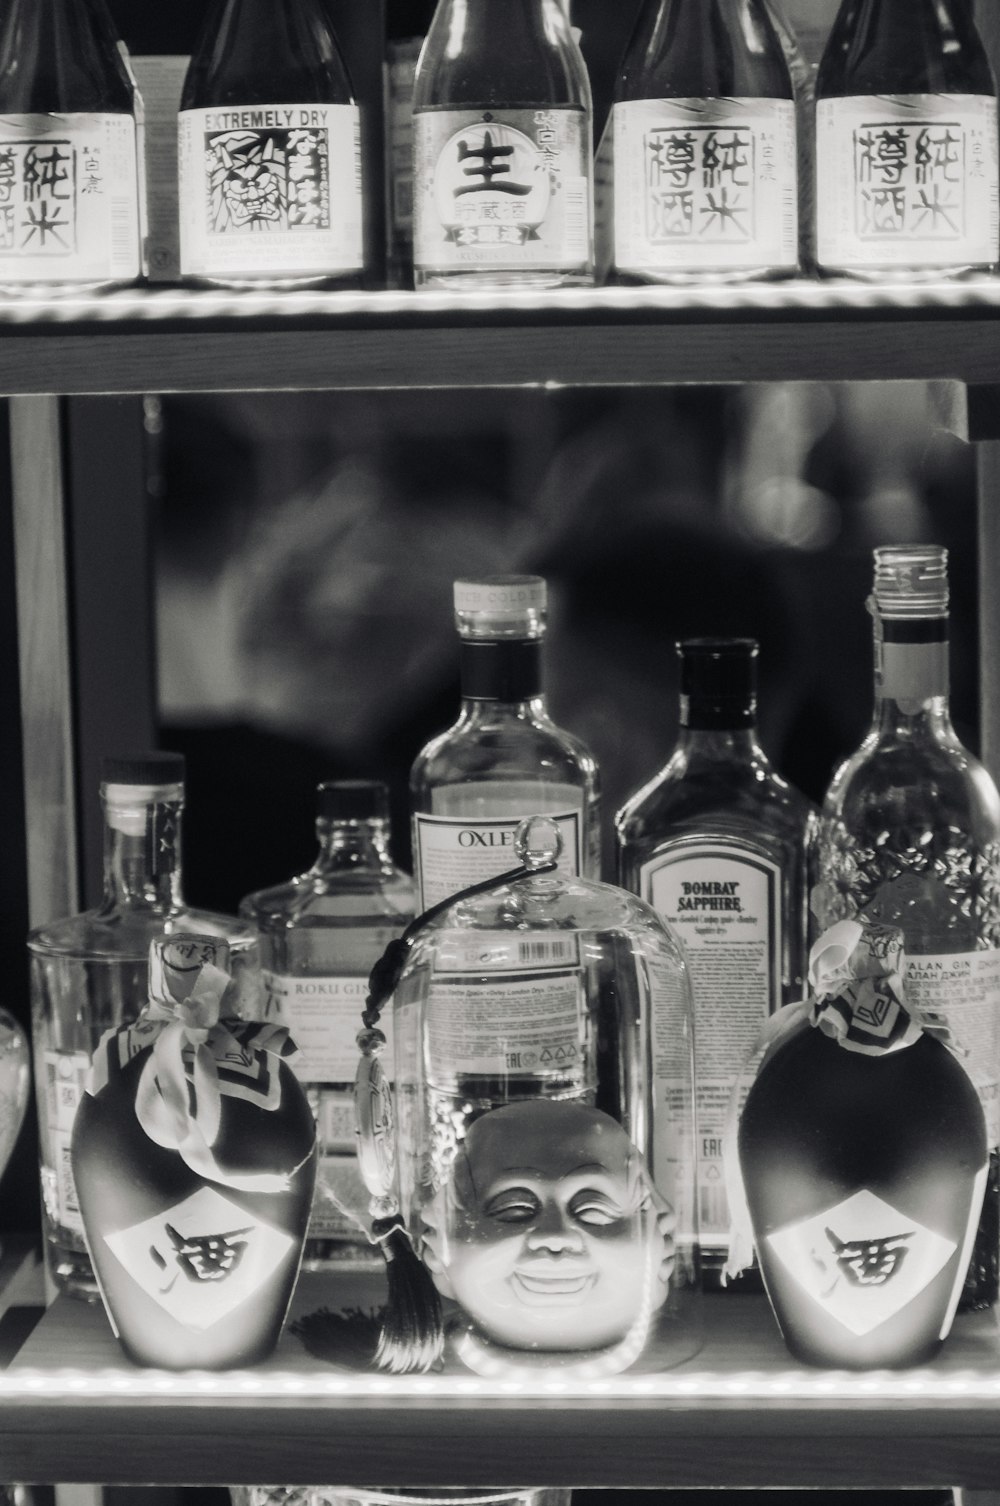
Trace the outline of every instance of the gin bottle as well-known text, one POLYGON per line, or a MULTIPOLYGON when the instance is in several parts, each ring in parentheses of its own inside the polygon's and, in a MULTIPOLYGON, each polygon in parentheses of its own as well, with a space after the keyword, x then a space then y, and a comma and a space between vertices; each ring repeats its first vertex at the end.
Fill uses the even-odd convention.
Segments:
POLYGON ((965 1305, 986 1306, 996 1302, 998 1279, 998 1143, 1000 1132, 1000 796, 990 775, 960 742, 949 719, 947 554, 936 546, 895 546, 875 550, 875 709, 873 725, 858 750, 836 771, 822 807, 811 903, 818 931, 841 919, 859 919, 901 929, 904 938, 906 995, 922 1014, 943 1019, 978 1090, 986 1118, 991 1165, 983 1213, 963 1297, 965 1305))
POLYGON ((152 940, 186 931, 221 938, 229 945, 233 981, 225 999, 225 1012, 255 1019, 261 1008, 258 948, 253 929, 233 918, 187 907, 181 891, 181 821, 184 797, 184 759, 173 753, 105 759, 100 792, 105 815, 104 890, 98 908, 36 928, 29 937, 36 1098, 39 1120, 43 1221, 48 1267, 55 1284, 75 1297, 98 1299, 70 1164, 70 1136, 92 1057, 104 1032, 135 1020, 149 999, 148 960, 152 940))
POLYGON ((810 802, 776 773, 758 739, 756 724, 757 643, 750 639, 692 639, 680 643, 681 697, 679 741, 665 767, 627 802, 616 818, 619 881, 654 907, 683 942, 690 968, 695 1015, 698 1130, 698 1186, 703 1278, 707 1286, 716 1286, 727 1255, 729 1216, 723 1171, 723 1138, 731 1085, 743 1067, 768 1016, 783 1005, 802 999, 806 989, 807 851, 815 816, 810 802))
POLYGON ((968 0, 842 0, 819 70, 816 89, 817 259, 821 271, 869 279, 939 277, 992 266, 998 257, 997 89, 968 0))
POLYGON ((796 118, 792 80, 780 40, 763 0, 646 0, 620 70, 611 121, 614 198, 614 267, 621 278, 647 282, 731 280, 793 273, 798 264, 796 118))
POLYGON ((125 54, 103 0, 9 0, 0 16, 0 286, 13 291, 41 283, 49 292, 62 287, 72 291, 134 281, 141 272, 141 224, 136 121, 138 97, 125 54))
MULTIPOLYGON (((287 1025, 300 1052, 295 1068, 317 1120, 320 1156, 316 1193, 304 1253, 306 1268, 317 1269, 371 1252, 362 1221, 368 1200, 357 1171, 353 1090, 357 1059, 356 1038, 366 997, 368 975, 389 942, 399 935, 414 915, 413 881, 393 863, 390 850, 388 792, 383 784, 365 781, 327 782, 318 787, 316 829, 320 848, 312 868, 283 884, 251 894, 242 901, 239 913, 259 929, 267 1011, 287 1025)), ((383 1061, 391 1078, 391 1041, 383 1061)))
POLYGON ((592 103, 587 69, 560 0, 440 0, 417 66, 414 96, 414 272, 417 285, 559 286, 590 283, 593 279, 593 234, 592 103))
POLYGON ((582 743, 551 721, 543 688, 542 650, 546 624, 546 582, 537 576, 500 576, 456 581, 454 588, 455 614, 460 637, 462 704, 457 722, 420 751, 410 774, 414 862, 420 908, 426 909, 467 886, 502 873, 511 866, 516 829, 522 819, 533 814, 552 816, 559 823, 562 839, 561 865, 564 873, 598 877, 600 869, 600 836, 597 765, 582 743))
POLYGON ((359 111, 324 0, 217 0, 208 15, 184 83, 178 127, 181 271, 185 277, 233 286, 280 287, 331 285, 357 280, 363 268, 362 181, 359 111))

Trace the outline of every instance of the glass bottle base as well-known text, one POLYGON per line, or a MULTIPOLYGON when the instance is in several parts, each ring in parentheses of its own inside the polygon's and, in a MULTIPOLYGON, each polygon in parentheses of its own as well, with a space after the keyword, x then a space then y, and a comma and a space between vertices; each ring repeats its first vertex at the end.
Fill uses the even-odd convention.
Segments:
POLYGON ((495 290, 499 291, 544 290, 565 287, 587 287, 595 285, 593 272, 585 268, 573 271, 536 269, 520 271, 461 270, 436 272, 416 269, 414 273, 414 288, 482 291, 495 290))
POLYGON ((59 1291, 77 1300, 93 1303, 101 1301, 100 1293, 91 1262, 82 1238, 77 1239, 70 1231, 46 1232, 45 1257, 47 1273, 59 1291))
POLYGON ((609 275, 609 285, 626 286, 642 286, 646 285, 695 287, 739 285, 754 282, 769 282, 787 280, 800 275, 799 267, 773 268, 764 266, 752 268, 705 268, 696 270, 686 269, 626 268, 616 269, 609 275))
POLYGON ((5 282, 0 275, 0 297, 36 299, 67 298, 140 286, 141 278, 123 279, 100 279, 80 281, 5 282))
POLYGON ((363 273, 360 271, 334 274, 322 273, 282 276, 265 274, 257 275, 207 276, 186 274, 181 277, 184 288, 219 291, 269 292, 274 291, 357 291, 363 287, 363 273))
POLYGON ((825 265, 817 265, 817 274, 822 280, 841 278, 877 285, 895 285, 967 280, 992 274, 996 269, 996 264, 983 264, 953 266, 882 266, 860 267, 855 266, 833 267, 825 265))

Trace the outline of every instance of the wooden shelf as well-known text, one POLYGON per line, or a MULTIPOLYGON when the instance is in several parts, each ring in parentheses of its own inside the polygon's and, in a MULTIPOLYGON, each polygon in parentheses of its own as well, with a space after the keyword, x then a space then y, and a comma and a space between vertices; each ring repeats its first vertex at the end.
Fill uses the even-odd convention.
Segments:
POLYGON ((1000 278, 921 285, 794 282, 718 288, 617 288, 501 293, 234 293, 172 289, 120 291, 102 296, 28 297, 0 301, 0 391, 9 395, 281 390, 721 384, 785 380, 948 380, 974 386, 1000 384, 1000 278))
MULTIPOLYGON (((0 1380, 0 1475, 43 1483, 65 1480, 111 1484, 362 1483, 704 1487, 993 1487, 1000 1476, 1000 1346, 994 1317, 963 1316, 938 1360, 924 1370, 854 1374, 806 1369, 790 1361, 763 1299, 722 1295, 705 1299, 705 1344, 697 1356, 672 1369, 650 1367, 606 1380, 578 1383, 544 1372, 529 1384, 479 1378, 450 1361, 440 1375, 396 1378, 317 1361, 287 1332, 273 1360, 257 1370, 215 1375, 140 1371, 123 1359, 101 1309, 59 1298, 0 1380)), ((300 1282, 294 1312, 311 1312, 333 1300, 370 1310, 383 1292, 381 1277, 305 1277, 300 1282)))

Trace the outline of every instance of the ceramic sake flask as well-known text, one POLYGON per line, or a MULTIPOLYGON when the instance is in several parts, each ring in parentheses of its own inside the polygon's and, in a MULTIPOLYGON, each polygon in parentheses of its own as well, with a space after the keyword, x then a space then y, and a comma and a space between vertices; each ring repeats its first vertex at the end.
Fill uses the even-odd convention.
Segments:
POLYGON ((214 937, 177 935, 151 944, 149 1003, 136 1022, 105 1035, 94 1057, 88 1089, 77 1111, 72 1140, 72 1165, 87 1241, 108 1317, 127 1355, 138 1364, 171 1368, 225 1368, 249 1365, 265 1359, 279 1339, 300 1264, 315 1180, 316 1136, 313 1115, 289 1062, 296 1053, 284 1027, 220 1017, 220 1003, 228 985, 227 946, 214 937))
POLYGON ((859 1369, 923 1364, 933 1356, 951 1329, 984 1196, 988 1163, 985 1121, 975 1088, 961 1060, 930 1023, 919 1020, 906 1005, 902 934, 894 929, 844 920, 822 935, 811 955, 812 1003, 777 1024, 775 1038, 750 1089, 738 1128, 739 1158, 757 1255, 774 1313, 790 1351, 806 1363, 859 1369))

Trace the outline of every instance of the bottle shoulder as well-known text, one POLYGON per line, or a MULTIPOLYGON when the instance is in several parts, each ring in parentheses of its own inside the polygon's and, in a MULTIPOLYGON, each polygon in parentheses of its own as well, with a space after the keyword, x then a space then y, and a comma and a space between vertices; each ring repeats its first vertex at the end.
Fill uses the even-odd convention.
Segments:
POLYGON ((143 962, 147 960, 151 941, 166 935, 193 934, 207 935, 227 941, 232 952, 255 952, 257 939, 254 927, 241 918, 202 909, 182 906, 167 910, 110 907, 94 909, 57 920, 31 931, 28 938, 28 948, 34 955, 82 959, 127 959, 143 962))
POLYGON ((6 9, 0 25, 0 111, 11 114, 86 113, 135 115, 135 90, 119 48, 118 38, 107 17, 84 0, 15 0, 6 9))
POLYGON ((595 758, 579 739, 547 720, 511 719, 487 727, 460 722, 428 743, 415 760, 411 772, 411 792, 418 802, 433 788, 453 784, 523 781, 544 784, 563 783, 586 787, 591 795, 597 790, 598 774, 595 758))
POLYGON ((343 923, 394 924, 403 925, 414 915, 415 891, 412 878, 401 870, 392 867, 388 869, 354 869, 335 873, 307 872, 286 883, 251 893, 240 902, 240 915, 261 930, 286 930, 294 927, 343 923))
POLYGON ((748 98, 793 100, 794 94, 789 66, 778 34, 762 0, 702 0, 696 9, 677 0, 661 0, 660 5, 647 5, 620 68, 615 97, 618 102, 658 98, 723 99, 748 98))
POLYGON ((799 836, 808 832, 815 818, 815 805, 803 794, 779 775, 765 758, 752 761, 693 761, 676 752, 664 769, 627 801, 615 818, 621 843, 647 842, 674 835, 707 830, 752 832, 758 827, 799 836))
POLYGON ((509 0, 502 6, 469 7, 459 25, 454 6, 445 0, 439 7, 421 52, 414 85, 413 107, 417 113, 432 110, 562 107, 591 112, 591 94, 588 73, 581 52, 562 13, 543 18, 544 4, 536 0, 509 0))
POLYGON ((911 739, 881 736, 874 730, 834 773, 822 806, 822 817, 852 823, 883 810, 891 814, 906 808, 913 813, 922 810, 937 821, 960 812, 976 813, 980 820, 1000 830, 1000 792, 986 768, 956 737, 911 739))
POLYGON ((966 0, 909 0, 903 5, 874 5, 871 0, 846 0, 836 17, 817 72, 816 99, 869 95, 948 93, 996 96, 996 83, 987 54, 966 0))
POLYGON ((269 0, 221 0, 208 15, 185 77, 180 108, 184 110, 260 105, 323 104, 354 104, 354 92, 331 20, 320 0, 287 0, 278 7, 269 0))

